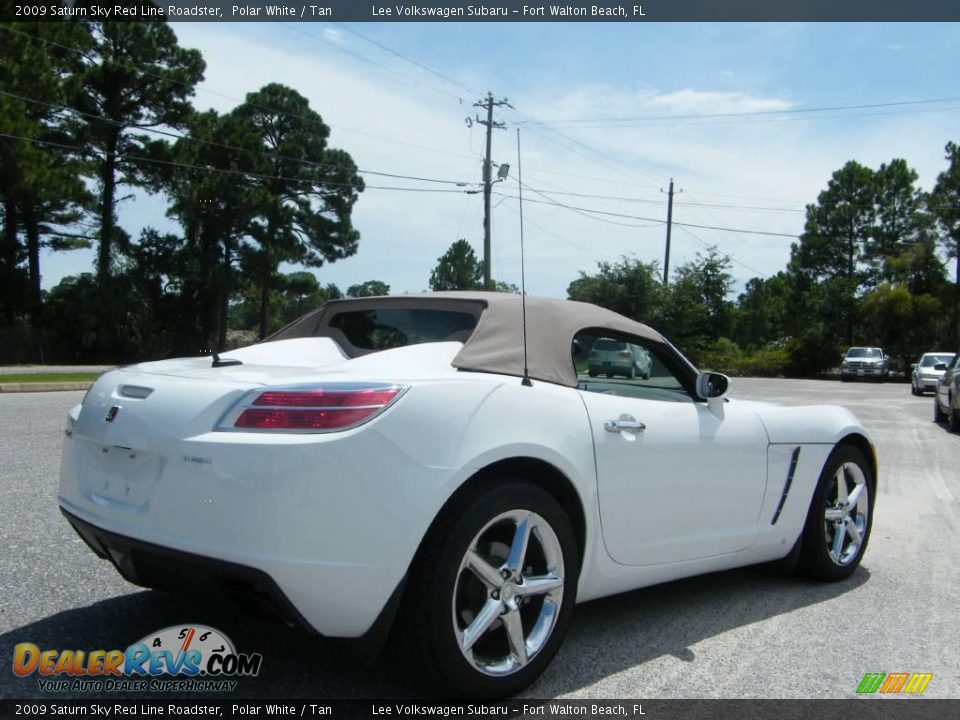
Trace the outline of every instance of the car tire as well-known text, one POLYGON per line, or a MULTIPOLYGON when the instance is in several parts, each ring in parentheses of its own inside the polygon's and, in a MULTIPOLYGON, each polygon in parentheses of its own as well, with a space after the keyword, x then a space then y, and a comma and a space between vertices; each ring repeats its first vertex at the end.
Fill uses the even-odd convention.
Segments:
POLYGON ((922 393, 918 388, 915 382, 916 381, 911 381, 911 391, 912 395, 917 396, 922 395, 922 393))
POLYGON ((589 370, 588 373, 589 377, 594 378, 597 376, 597 372, 592 370, 589 370))
POLYGON ((824 466, 811 502, 803 532, 801 549, 797 567, 799 573, 815 580, 831 582, 848 578, 859 565, 868 542, 871 528, 875 485, 872 468, 861 451, 850 445, 842 444, 834 449, 824 466))
POLYGON ((442 511, 425 538, 413 566, 401 612, 403 650, 418 681, 425 681, 444 696, 487 698, 510 696, 528 686, 542 674, 559 648, 572 615, 580 563, 578 547, 570 520, 553 496, 531 482, 517 478, 499 477, 470 488, 442 511))
POLYGON ((948 412, 948 427, 951 432, 955 433, 960 432, 960 413, 951 405, 948 412))

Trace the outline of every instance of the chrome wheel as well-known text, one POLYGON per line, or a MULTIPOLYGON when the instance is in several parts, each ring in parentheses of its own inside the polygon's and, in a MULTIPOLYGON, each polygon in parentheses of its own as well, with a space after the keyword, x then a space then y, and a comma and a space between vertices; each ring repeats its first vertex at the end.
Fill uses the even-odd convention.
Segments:
POLYGON ((469 544, 460 564, 452 598, 452 619, 458 647, 469 664, 484 675, 495 677, 510 675, 525 667, 546 645, 556 626, 563 600, 565 573, 564 556, 557 534, 544 517, 528 510, 512 510, 497 515, 480 530, 469 544))
POLYGON ((857 559, 864 541, 869 518, 869 487, 861 467, 853 462, 845 462, 836 470, 826 495, 826 507, 824 513, 824 529, 826 545, 829 557, 837 566, 845 566, 857 559))

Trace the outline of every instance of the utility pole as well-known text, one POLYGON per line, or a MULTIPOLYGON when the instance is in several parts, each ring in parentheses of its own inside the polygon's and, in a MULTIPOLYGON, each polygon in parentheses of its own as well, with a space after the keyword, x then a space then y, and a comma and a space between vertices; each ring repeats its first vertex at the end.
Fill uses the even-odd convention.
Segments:
POLYGON ((674 188, 674 182, 672 178, 670 180, 668 195, 668 207, 666 229, 666 238, 665 257, 663 275, 663 285, 668 286, 670 252, 671 236, 673 199, 675 194, 683 193, 681 189, 675 193, 674 188))
MULTIPOLYGON (((491 160, 492 142, 492 129, 506 129, 504 123, 493 120, 493 108, 501 106, 512 107, 506 98, 495 101, 492 93, 488 92, 486 98, 475 102, 474 107, 486 108, 486 119, 481 119, 479 115, 475 117, 476 122, 486 126, 486 151, 483 169, 484 217, 483 223, 484 231, 484 290, 492 290, 491 271, 491 216, 492 164, 491 160)), ((468 126, 473 123, 468 117, 468 126)))

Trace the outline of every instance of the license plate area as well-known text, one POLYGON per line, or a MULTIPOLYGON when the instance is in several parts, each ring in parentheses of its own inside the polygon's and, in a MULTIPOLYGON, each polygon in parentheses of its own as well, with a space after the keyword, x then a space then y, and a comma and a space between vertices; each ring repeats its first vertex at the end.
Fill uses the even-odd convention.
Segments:
POLYGON ((160 472, 162 461, 159 455, 147 451, 85 440, 80 445, 78 469, 80 486, 91 499, 102 504, 119 505, 138 508, 146 504, 160 472))

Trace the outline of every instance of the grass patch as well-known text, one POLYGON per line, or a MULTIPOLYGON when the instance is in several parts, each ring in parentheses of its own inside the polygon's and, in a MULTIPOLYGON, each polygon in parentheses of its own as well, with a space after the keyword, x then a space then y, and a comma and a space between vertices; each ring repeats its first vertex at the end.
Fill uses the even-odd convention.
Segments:
POLYGON ((75 373, 31 373, 9 374, 0 374, 0 384, 13 383, 36 383, 59 382, 93 382, 101 373, 77 372, 75 373))

